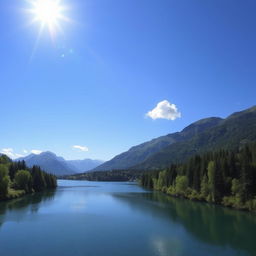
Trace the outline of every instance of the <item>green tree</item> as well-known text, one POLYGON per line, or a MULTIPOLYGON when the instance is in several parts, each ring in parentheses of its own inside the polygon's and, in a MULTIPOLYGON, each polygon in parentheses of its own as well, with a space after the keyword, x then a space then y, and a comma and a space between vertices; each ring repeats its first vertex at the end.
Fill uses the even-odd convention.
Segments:
POLYGON ((214 180, 214 199, 215 203, 221 203, 222 201, 222 199, 225 194, 225 185, 223 175, 223 170, 221 168, 220 161, 216 161, 215 170, 214 175, 215 173, 214 180))
POLYGON ((32 177, 29 171, 25 170, 20 170, 15 174, 14 183, 16 188, 19 189, 25 190, 27 193, 32 191, 32 177))
POLYGON ((12 163, 9 167, 9 175, 11 180, 13 181, 15 176, 15 174, 18 170, 17 165, 16 163, 12 163))
POLYGON ((184 163, 172 165, 165 171, 155 171, 145 173, 143 177, 143 182, 144 186, 150 187, 155 189, 159 189, 172 195, 179 195, 191 199, 201 200, 204 199, 209 202, 222 204, 240 209, 256 210, 256 156, 256 143, 254 143, 243 145, 237 150, 221 150, 214 152, 210 152, 206 153, 201 156, 194 156, 184 163), (151 183, 151 187, 147 185, 151 183))
POLYGON ((201 169, 200 171, 201 167, 201 157, 197 155, 197 156, 194 157, 193 166, 192 165, 193 177, 193 186, 192 186, 196 191, 200 191, 200 181, 201 169))
POLYGON ((32 172, 33 188, 36 191, 42 191, 46 188, 46 184, 43 172, 41 171, 40 167, 34 166, 33 165, 32 172))
POLYGON ((44 176, 47 189, 48 188, 56 188, 57 186, 57 184, 56 177, 53 175, 45 173, 44 176))
POLYGON ((233 179, 232 182, 231 190, 232 194, 233 195, 235 196, 240 194, 241 192, 241 184, 240 184, 238 179, 233 179))
POLYGON ((8 156, 4 155, 0 155, 0 164, 6 164, 11 163, 11 160, 8 156))
POLYGON ((167 186, 167 172, 165 169, 163 172, 162 170, 159 174, 157 185, 157 189, 160 190, 165 186, 167 186))
POLYGON ((242 149, 240 153, 241 171, 241 183, 242 187, 241 192, 242 199, 244 202, 252 198, 252 197, 254 190, 255 185, 254 182, 254 169, 251 163, 252 163, 252 154, 249 146, 244 146, 246 147, 242 149))
POLYGON ((209 195, 207 200, 210 201, 214 201, 212 202, 216 201, 214 199, 214 194, 215 178, 215 173, 216 165, 214 161, 210 161, 208 164, 208 169, 207 167, 208 173, 209 189, 209 195))
POLYGON ((0 164, 0 198, 3 199, 7 197, 8 193, 9 182, 10 182, 8 174, 8 170, 7 166, 6 166, 2 164, 0 164))
POLYGON ((176 192, 181 195, 185 195, 186 191, 188 187, 188 178, 185 176, 177 176, 176 179, 176 192))
POLYGON ((204 175, 204 176, 201 183, 201 194, 203 198, 207 200, 207 198, 209 195, 210 191, 208 181, 208 179, 206 175, 204 175))

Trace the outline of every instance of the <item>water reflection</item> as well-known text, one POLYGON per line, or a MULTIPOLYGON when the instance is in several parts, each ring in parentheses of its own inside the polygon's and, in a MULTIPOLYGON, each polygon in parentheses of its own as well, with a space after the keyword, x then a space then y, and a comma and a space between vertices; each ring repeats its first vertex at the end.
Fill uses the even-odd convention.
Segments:
MULTIPOLYGON (((256 216, 247 212, 241 212, 226 208, 208 204, 196 202, 170 197, 158 192, 154 193, 140 193, 118 194, 112 195, 118 199, 126 202, 133 208, 147 213, 157 218, 163 218, 172 222, 180 224, 194 237, 207 244, 220 246, 224 248, 230 247, 235 249, 238 251, 246 251, 252 255, 256 252, 256 244, 252 241, 256 236, 256 216)), ((160 242, 154 241, 161 251, 164 253, 160 242)))
POLYGON ((256 248, 254 241, 256 234, 256 215, 232 210, 226 208, 169 197, 161 193, 152 193, 132 184, 106 183, 72 182, 62 182, 56 192, 50 191, 44 193, 27 196, 16 200, 0 203, 0 233, 2 241, 0 248, 0 255, 25 256, 29 254, 31 238, 40 247, 40 251, 37 255, 46 255, 55 250, 55 255, 80 255, 94 255, 98 256, 109 255, 117 256, 121 255, 128 256, 132 255, 137 256, 143 255, 152 256, 193 256, 220 255, 224 256, 247 255, 255 255, 256 248), (20 234, 26 231, 29 238, 25 239, 20 243, 20 234), (10 240, 14 241, 17 248, 13 248, 10 240), (20 254, 21 247, 27 250, 20 254))
POLYGON ((33 195, 28 195, 21 198, 3 202, 0 203, 0 227, 7 221, 16 221, 16 222, 20 221, 29 213, 37 213, 39 209, 41 204, 53 200, 55 194, 55 190, 50 190, 41 193, 37 193, 33 195))

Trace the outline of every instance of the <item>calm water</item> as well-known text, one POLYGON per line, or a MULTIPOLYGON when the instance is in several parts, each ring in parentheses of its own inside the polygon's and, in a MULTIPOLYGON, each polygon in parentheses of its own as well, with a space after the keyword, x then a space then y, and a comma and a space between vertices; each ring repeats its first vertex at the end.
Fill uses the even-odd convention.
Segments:
POLYGON ((172 198, 159 193, 147 191, 132 183, 104 183, 81 181, 59 181, 59 186, 56 191, 39 194, 8 202, 0 203, 0 255, 9 256, 89 256, 214 256, 256 255, 256 215, 231 210, 219 207, 172 198))

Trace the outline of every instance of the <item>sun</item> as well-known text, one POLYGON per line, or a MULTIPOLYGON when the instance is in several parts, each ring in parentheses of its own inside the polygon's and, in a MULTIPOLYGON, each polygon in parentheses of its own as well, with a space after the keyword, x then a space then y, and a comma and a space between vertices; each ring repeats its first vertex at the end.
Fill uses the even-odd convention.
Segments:
POLYGON ((67 17, 64 16, 64 12, 66 8, 63 4, 61 0, 30 0, 29 2, 31 6, 30 5, 29 11, 33 16, 33 22, 39 22, 41 25, 41 29, 48 27, 49 31, 53 36, 59 28, 60 30, 60 24, 63 20, 67 21, 67 17))
POLYGON ((61 16, 61 7, 57 1, 45 0, 37 0, 34 4, 34 9, 35 19, 39 21, 43 24, 48 24, 46 25, 51 26, 57 23, 61 16))

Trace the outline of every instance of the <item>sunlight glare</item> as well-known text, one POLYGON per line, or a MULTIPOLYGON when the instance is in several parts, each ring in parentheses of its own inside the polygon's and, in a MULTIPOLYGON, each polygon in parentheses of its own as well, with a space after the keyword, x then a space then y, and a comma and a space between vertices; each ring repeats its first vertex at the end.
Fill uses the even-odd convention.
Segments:
POLYGON ((45 24, 52 25, 50 24, 56 23, 61 14, 61 8, 58 4, 58 3, 54 1, 44 0, 40 0, 35 3, 34 10, 36 17, 36 19, 40 21, 45 24))
POLYGON ((42 29, 46 26, 48 27, 49 31, 52 36, 55 34, 57 29, 60 29, 60 21, 63 20, 67 20, 63 13, 65 9, 64 5, 61 2, 61 0, 31 0, 30 2, 31 6, 30 11, 33 15, 34 17, 33 22, 39 22, 41 25, 41 29, 42 29))

